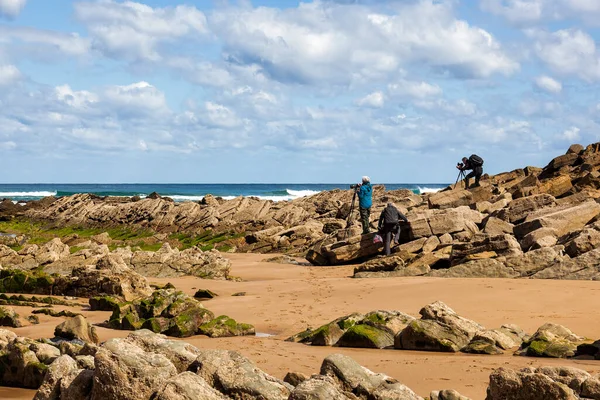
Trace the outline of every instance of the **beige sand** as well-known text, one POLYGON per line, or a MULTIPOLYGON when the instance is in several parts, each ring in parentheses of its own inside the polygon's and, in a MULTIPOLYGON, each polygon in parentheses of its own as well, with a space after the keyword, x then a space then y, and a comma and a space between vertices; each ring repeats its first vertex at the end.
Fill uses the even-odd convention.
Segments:
MULTIPOLYGON (((568 365, 595 373, 600 372, 600 362, 559 360, 518 357, 510 355, 488 356, 383 350, 313 347, 283 341, 287 337, 308 327, 316 327, 337 317, 356 311, 364 312, 379 309, 397 309, 417 317, 421 307, 436 300, 442 300, 461 315, 474 320, 489 328, 496 328, 505 323, 513 323, 532 333, 546 321, 563 324, 578 334, 593 339, 600 339, 600 282, 487 279, 458 279, 422 278, 351 279, 352 267, 309 267, 268 263, 262 261, 267 256, 250 254, 232 254, 232 275, 242 278, 241 282, 201 280, 196 278, 152 279, 156 284, 170 282, 191 295, 199 288, 208 288, 220 296, 203 304, 217 315, 226 314, 240 321, 254 324, 258 332, 275 335, 267 338, 256 337, 213 339, 199 336, 185 340, 201 348, 216 348, 237 350, 256 362, 260 368, 281 379, 289 370, 308 374, 317 373, 323 358, 332 353, 345 353, 373 371, 385 373, 400 380, 422 396, 428 396, 431 390, 452 388, 474 399, 484 399, 490 371, 501 366, 514 368, 548 365, 568 365), (230 296, 237 292, 247 292, 245 297, 230 296)), ((20 335, 32 337, 51 337, 54 327, 61 319, 42 316, 40 325, 13 329, 20 335)), ((31 399, 33 391, 1 388, 0 399, 31 399)), ((101 340, 125 336, 129 333, 99 328, 101 340)), ((95 323, 108 319, 108 312, 82 312, 95 323)), ((21 308, 17 311, 26 314, 29 308, 21 308)))

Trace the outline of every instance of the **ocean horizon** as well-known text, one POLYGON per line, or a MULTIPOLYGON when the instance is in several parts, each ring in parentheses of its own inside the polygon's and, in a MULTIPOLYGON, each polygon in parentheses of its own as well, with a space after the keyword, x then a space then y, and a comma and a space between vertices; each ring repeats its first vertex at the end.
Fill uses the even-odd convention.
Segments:
MULTIPOLYGON (((9 199, 15 202, 22 201, 36 200, 50 196, 62 197, 82 193, 89 193, 101 196, 121 196, 126 197, 137 196, 144 197, 154 192, 178 202, 189 201, 200 201, 208 194, 226 199, 232 199, 239 196, 250 197, 255 197, 266 200, 281 201, 291 200, 325 191, 337 189, 350 190, 350 183, 330 184, 309 184, 287 183, 268 184, 264 183, 256 184, 167 184, 161 183, 151 184, 147 183, 133 184, 45 184, 0 184, 0 199, 9 199)), ((416 194, 436 192, 448 186, 448 183, 406 184, 397 184, 381 183, 387 190, 406 189, 412 190, 416 194)))

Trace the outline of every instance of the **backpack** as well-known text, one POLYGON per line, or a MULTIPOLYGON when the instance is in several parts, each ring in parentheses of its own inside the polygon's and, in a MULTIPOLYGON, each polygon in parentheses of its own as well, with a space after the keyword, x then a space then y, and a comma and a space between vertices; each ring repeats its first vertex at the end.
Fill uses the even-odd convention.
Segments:
POLYGON ((469 163, 473 166, 474 166, 478 167, 483 165, 484 161, 483 159, 475 154, 472 154, 469 158, 469 163))

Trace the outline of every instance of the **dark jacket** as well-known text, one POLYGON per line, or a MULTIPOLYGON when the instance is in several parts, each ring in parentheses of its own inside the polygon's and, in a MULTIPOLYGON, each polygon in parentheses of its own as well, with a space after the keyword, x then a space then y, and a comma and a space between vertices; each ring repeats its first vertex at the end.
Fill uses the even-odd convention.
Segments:
POLYGON ((363 183, 360 187, 358 192, 359 202, 359 207, 362 208, 371 208, 372 204, 372 187, 371 185, 368 181, 367 183, 363 183))
POLYGON ((472 170, 476 167, 472 165, 468 159, 463 163, 463 166, 459 169, 462 171, 468 170, 472 170))
POLYGON ((400 212, 397 208, 392 205, 388 205, 381 213, 378 226, 380 230, 384 225, 391 224, 398 224, 401 219, 405 222, 408 222, 408 220, 404 214, 400 212))

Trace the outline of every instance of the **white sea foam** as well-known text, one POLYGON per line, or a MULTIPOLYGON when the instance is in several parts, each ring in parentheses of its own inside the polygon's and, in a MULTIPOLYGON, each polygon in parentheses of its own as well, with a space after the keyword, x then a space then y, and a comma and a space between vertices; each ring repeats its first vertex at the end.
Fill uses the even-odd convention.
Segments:
POLYGON ((296 190, 286 189, 287 193, 291 196, 295 198, 310 196, 319 193, 319 191, 309 190, 296 190))
MULTIPOLYGON (((288 201, 303 197, 310 196, 319 193, 319 191, 309 190, 294 190, 286 189, 287 195, 271 195, 267 196, 253 195, 243 195, 246 197, 255 197, 262 200, 270 200, 275 202, 282 201, 288 201)), ((177 202, 192 201, 200 201, 205 197, 201 195, 197 196, 191 195, 170 195, 166 194, 162 197, 169 197, 177 202)), ((230 200, 234 199, 239 196, 232 196, 216 196, 226 200, 230 200)), ((146 195, 140 195, 143 197, 146 195)))
POLYGON ((418 187, 419 192, 420 194, 429 193, 434 193, 438 192, 444 188, 434 188, 422 187, 418 187))
POLYGON ((192 201, 201 201, 204 197, 205 196, 183 195, 167 195, 163 197, 169 197, 173 199, 173 200, 177 202, 192 201))
POLYGON ((29 198, 34 197, 43 197, 54 196, 58 193, 56 191, 52 192, 48 191, 35 191, 31 192, 0 192, 0 198, 4 198, 7 197, 11 198, 16 197, 25 197, 29 198))

